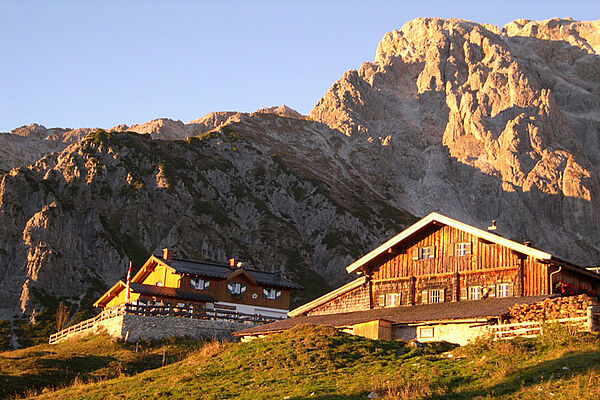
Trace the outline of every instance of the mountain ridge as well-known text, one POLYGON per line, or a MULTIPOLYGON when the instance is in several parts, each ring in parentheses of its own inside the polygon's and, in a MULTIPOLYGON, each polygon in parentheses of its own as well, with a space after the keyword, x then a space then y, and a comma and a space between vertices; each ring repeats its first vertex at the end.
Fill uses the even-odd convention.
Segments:
POLYGON ((533 241, 535 246, 584 265, 600 262, 600 57, 600 22, 557 19, 542 21, 515 20, 501 28, 469 21, 426 18, 411 21, 381 38, 374 60, 344 74, 326 92, 307 117, 285 106, 265 108, 252 113, 215 112, 185 123, 164 118, 130 126, 119 125, 109 129, 50 129, 34 124, 0 134, 0 252, 0 282, 1 318, 35 315, 45 296, 64 299, 76 309, 87 307, 90 299, 123 275, 129 258, 138 264, 158 247, 171 246, 182 256, 222 262, 233 255, 261 268, 276 269, 309 288, 294 304, 305 301, 349 279, 343 267, 432 210, 483 228, 494 218, 503 232, 514 239, 533 241))

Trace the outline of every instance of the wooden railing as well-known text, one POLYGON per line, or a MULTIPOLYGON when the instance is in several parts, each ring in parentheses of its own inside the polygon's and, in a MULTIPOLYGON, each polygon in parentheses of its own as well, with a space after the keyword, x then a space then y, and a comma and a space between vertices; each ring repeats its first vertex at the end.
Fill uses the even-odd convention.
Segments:
POLYGON ((492 334, 494 339, 510 339, 518 336, 523 337, 534 337, 543 334, 544 326, 548 324, 557 323, 568 325, 578 330, 583 331, 589 330, 589 319, 588 315, 583 317, 568 318, 538 322, 525 322, 506 324, 492 325, 487 328, 490 333, 492 334))
POLYGON ((258 314, 247 314, 232 310, 216 308, 204 308, 188 305, 179 307, 170 305, 154 305, 124 304, 103 310, 101 313, 94 317, 64 329, 50 336, 49 343, 53 344, 58 342, 72 334, 85 331, 93 328, 98 322, 125 314, 145 316, 163 316, 209 320, 254 324, 263 324, 277 321, 285 318, 269 316, 258 314))
POLYGON ((79 323, 72 326, 66 328, 56 333, 51 335, 49 339, 49 343, 52 344, 56 343, 65 337, 69 335, 74 333, 84 331, 92 328, 99 322, 111 318, 125 314, 125 306, 117 306, 107 309, 103 310, 101 313, 94 317, 83 321, 79 323))

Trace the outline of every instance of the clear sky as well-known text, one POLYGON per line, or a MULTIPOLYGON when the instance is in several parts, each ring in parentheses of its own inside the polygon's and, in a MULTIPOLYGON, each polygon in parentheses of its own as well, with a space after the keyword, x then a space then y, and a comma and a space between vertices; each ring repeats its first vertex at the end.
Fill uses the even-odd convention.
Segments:
POLYGON ((600 0, 544 1, 389 1, 173 1, 131 0, 109 1, 21 1, 0 0, 0 133, 34 122, 50 127, 111 127, 119 123, 134 124, 161 117, 190 121, 212 111, 231 110, 250 112, 263 107, 284 104, 306 114, 336 79, 346 70, 359 67, 362 61, 373 61, 378 42, 385 33, 416 17, 454 17, 501 25, 518 18, 539 19, 570 16, 577 20, 600 19, 600 0))

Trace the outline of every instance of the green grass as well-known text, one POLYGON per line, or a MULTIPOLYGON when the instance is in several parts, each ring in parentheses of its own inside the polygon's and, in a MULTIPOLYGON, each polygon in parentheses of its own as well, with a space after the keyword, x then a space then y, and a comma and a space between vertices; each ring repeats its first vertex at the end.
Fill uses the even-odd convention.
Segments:
POLYGON ((105 335, 91 336, 78 340, 65 341, 56 345, 38 345, 24 349, 0 353, 0 398, 31 394, 71 385, 75 383, 103 380, 135 374, 149 369, 161 367, 164 348, 166 364, 181 360, 190 352, 201 346, 203 342, 195 340, 168 340, 155 344, 144 342, 139 343, 138 352, 134 352, 137 345, 120 343, 105 335))
POLYGON ((484 338, 466 347, 455 347, 446 343, 428 344, 422 349, 407 346, 404 342, 375 341, 341 333, 329 328, 301 326, 293 330, 247 343, 225 344, 211 343, 181 361, 162 368, 143 372, 136 375, 87 384, 79 383, 71 387, 40 395, 44 399, 126 399, 166 398, 179 399, 195 398, 208 399, 365 399, 368 393, 376 391, 380 398, 397 399, 600 399, 600 342, 594 334, 571 334, 561 329, 549 329, 546 336, 536 339, 493 342, 484 338))

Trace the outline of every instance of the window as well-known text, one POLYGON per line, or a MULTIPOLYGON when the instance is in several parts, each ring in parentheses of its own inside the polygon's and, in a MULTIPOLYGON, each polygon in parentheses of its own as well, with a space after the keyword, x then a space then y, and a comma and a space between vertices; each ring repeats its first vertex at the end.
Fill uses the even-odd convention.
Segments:
POLYGON ((227 289, 230 294, 235 295, 242 295, 245 293, 246 289, 246 285, 242 283, 228 283, 227 285, 227 289))
POLYGON ((457 256, 463 256, 472 254, 472 247, 470 242, 462 242, 458 243, 454 243, 454 255, 457 256))
POLYGON ((419 330, 419 338, 434 338, 434 327, 420 327, 419 330))
POLYGON ((421 294, 422 296, 422 303, 437 303, 444 302, 445 298, 444 297, 444 293, 445 293, 444 289, 430 289, 426 290, 422 290, 421 294))
POLYGON ((440 297, 441 291, 438 289, 434 289, 429 291, 429 303, 439 303, 440 301, 440 297))
POLYGON ((401 305, 401 294, 399 293, 388 293, 390 294, 386 294, 386 302, 385 306, 390 307, 396 307, 401 305))
POLYGON ((201 290, 205 290, 209 288, 210 284, 210 281, 198 278, 191 278, 190 283, 191 287, 195 289, 201 290))
POLYGON ((273 288, 264 288, 263 290, 263 294, 265 298, 275 300, 281 298, 281 290, 277 290, 273 288))
POLYGON ((468 292, 469 297, 467 297, 471 300, 476 300, 481 299, 481 287, 479 286, 470 286, 469 289, 469 294, 468 292))
POLYGON ((419 260, 426 259, 435 258, 435 246, 426 246, 422 247, 419 247, 413 248, 412 253, 412 259, 415 260, 419 260))
POLYGON ((510 296, 509 287, 510 286, 509 283, 501 283, 496 285, 496 296, 499 297, 508 297, 510 296))

